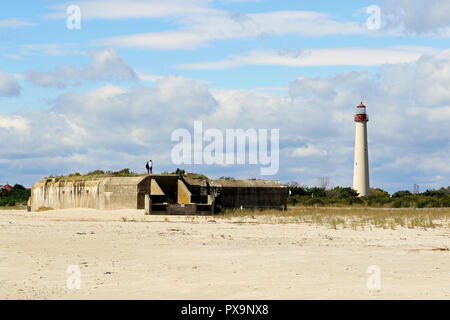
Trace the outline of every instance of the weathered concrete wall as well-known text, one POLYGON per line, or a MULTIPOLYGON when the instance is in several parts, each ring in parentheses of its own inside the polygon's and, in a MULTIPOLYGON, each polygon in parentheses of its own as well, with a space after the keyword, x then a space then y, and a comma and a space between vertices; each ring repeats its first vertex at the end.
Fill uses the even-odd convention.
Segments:
POLYGON ((138 182, 137 187, 137 209, 145 209, 145 195, 149 195, 151 187, 151 180, 149 177, 145 177, 138 182))
POLYGON ((178 180, 177 203, 180 204, 190 204, 191 202, 191 193, 186 186, 182 180, 180 180, 182 179, 178 180))
POLYGON ((217 204, 225 208, 241 208, 239 207, 248 208, 273 209, 278 209, 285 210, 287 205, 287 192, 286 188, 238 187, 223 187, 219 195, 216 200, 217 204))
POLYGON ((193 215, 197 214, 197 204, 176 204, 170 203, 172 204, 168 204, 166 213, 170 215, 193 215))
POLYGON ((139 209, 144 209, 144 195, 149 192, 149 181, 148 183, 148 190, 145 190, 147 184, 145 180, 150 181, 148 177, 111 177, 104 185, 105 203, 105 207, 101 209, 126 209, 130 208, 139 209))
POLYGON ((99 180, 79 181, 57 181, 54 179, 44 179, 32 186, 30 201, 31 211, 36 211, 42 207, 49 207, 55 209, 78 208, 97 208, 99 193, 99 180))
POLYGON ((113 177, 95 178, 53 179, 45 179, 35 184, 32 188, 30 201, 31 211, 36 211, 42 207, 49 207, 55 209, 80 208, 91 208, 104 210, 133 208, 144 209, 144 196, 149 193, 150 185, 149 177, 140 177, 113 177))
POLYGON ((215 194, 214 202, 224 208, 246 208, 275 209, 285 210, 287 207, 287 201, 288 191, 286 187, 278 181, 262 180, 226 180, 222 179, 212 180, 197 180, 189 178, 184 178, 186 185, 193 194, 215 194))
POLYGON ((165 194, 162 190, 161 188, 155 179, 151 179, 150 182, 151 182, 150 193, 151 195, 164 196, 165 194))

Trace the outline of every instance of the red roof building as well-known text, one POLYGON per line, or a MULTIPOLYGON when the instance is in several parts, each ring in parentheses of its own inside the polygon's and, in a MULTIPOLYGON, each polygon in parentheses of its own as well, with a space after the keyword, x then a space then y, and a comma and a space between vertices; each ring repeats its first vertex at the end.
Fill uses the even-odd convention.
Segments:
POLYGON ((14 188, 8 184, 5 185, 0 187, 6 190, 6 191, 10 191, 14 188))

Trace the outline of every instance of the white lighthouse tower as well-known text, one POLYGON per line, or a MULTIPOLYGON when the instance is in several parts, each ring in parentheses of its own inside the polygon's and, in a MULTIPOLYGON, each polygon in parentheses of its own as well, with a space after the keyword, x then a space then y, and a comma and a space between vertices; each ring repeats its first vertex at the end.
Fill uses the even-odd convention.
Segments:
POLYGON ((364 196, 369 195, 370 191, 369 178, 368 153, 367 132, 367 127, 368 117, 366 113, 366 106, 361 102, 357 107, 356 116, 355 114, 354 120, 356 124, 355 140, 354 161, 353 189, 359 193, 359 196, 364 196))

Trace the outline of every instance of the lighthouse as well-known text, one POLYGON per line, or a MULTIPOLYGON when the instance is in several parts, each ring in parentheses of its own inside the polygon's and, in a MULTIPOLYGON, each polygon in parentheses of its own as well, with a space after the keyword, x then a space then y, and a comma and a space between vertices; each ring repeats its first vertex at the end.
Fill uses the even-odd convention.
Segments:
POLYGON ((355 139, 354 162, 353 189, 357 191, 360 196, 364 196, 369 195, 370 191, 369 178, 368 151, 367 134, 367 127, 368 117, 366 113, 366 106, 361 102, 357 107, 356 113, 354 119, 356 126, 355 139))

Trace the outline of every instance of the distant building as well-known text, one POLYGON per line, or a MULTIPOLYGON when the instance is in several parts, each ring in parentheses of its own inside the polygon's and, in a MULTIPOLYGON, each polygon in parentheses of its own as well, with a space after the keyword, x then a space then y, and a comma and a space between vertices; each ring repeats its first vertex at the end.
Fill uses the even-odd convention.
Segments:
POLYGON ((4 185, 0 185, 0 190, 4 190, 3 189, 7 191, 10 191, 14 188, 8 184, 4 185))
POLYGON ((44 179, 33 186, 29 203, 31 211, 35 211, 42 207, 50 207, 54 209, 77 208, 91 208, 103 210, 124 209, 146 209, 152 214, 209 214, 220 208, 242 208, 275 209, 286 210, 287 204, 287 188, 278 181, 256 180, 225 180, 193 179, 174 174, 175 175, 156 175, 129 177, 76 177, 44 179))

